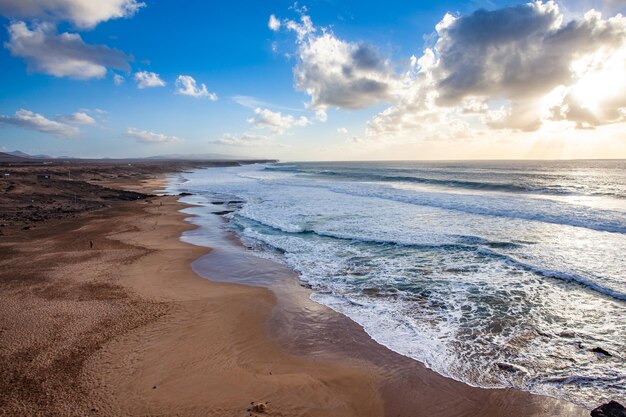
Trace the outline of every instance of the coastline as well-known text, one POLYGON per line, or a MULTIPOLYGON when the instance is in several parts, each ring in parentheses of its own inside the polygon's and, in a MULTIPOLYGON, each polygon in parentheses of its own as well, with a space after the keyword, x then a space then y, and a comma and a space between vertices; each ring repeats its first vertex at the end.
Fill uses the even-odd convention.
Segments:
POLYGON ((276 305, 267 323, 268 334, 285 350, 296 355, 317 360, 330 360, 337 363, 350 364, 371 374, 376 379, 383 404, 383 415, 396 416, 426 416, 435 411, 441 416, 588 416, 588 410, 563 400, 510 388, 487 388, 475 387, 439 374, 418 361, 395 352, 373 340, 361 326, 348 317, 310 299, 312 291, 301 285, 296 272, 285 265, 252 255, 233 232, 221 229, 225 221, 220 215, 198 217, 191 208, 183 210, 191 216, 187 220, 199 228, 183 234, 184 241, 200 241, 202 245, 214 247, 214 251, 196 260, 192 264, 194 271, 212 281, 234 282, 270 289, 276 296, 276 305), (235 274, 228 270, 234 266, 237 270, 235 274), (187 238, 190 233, 196 237, 187 238))
MULTIPOLYGON (((354 321, 308 300, 308 291, 300 287, 286 268, 257 261, 282 276, 273 287, 243 285, 206 280, 194 273, 195 269, 211 280, 211 268, 225 267, 226 263, 213 262, 227 245, 240 245, 230 256, 241 256, 247 251, 232 236, 211 250, 180 241, 181 233, 195 228, 179 210, 187 207, 172 196, 152 199, 152 203, 126 201, 108 209, 98 210, 3 241, 3 286, 1 356, 11 387, 0 400, 0 414, 133 415, 245 415, 251 401, 270 401, 269 415, 378 416, 382 415, 503 416, 584 416, 589 412, 568 403, 515 390, 474 388, 439 375, 416 362, 376 344, 354 321), (85 248, 89 239, 96 243, 92 252, 85 248), (35 327, 23 328, 24 318, 35 327), (44 374, 40 381, 33 377, 44 374)), ((142 184, 142 190, 159 188, 159 181, 142 184)))
MULTIPOLYGON (((195 275, 190 263, 210 250, 180 242, 181 233, 194 227, 183 221, 188 216, 178 211, 186 206, 177 202, 177 197, 152 198, 152 203, 137 201, 116 203, 110 208, 88 212, 75 219, 67 219, 3 239, 1 325, 0 359, 1 363, 0 415, 245 415, 251 401, 270 401, 273 415, 380 415, 381 407, 374 381, 356 369, 327 362, 310 361, 282 351, 265 333, 265 321, 273 309, 275 298, 270 290, 240 285, 214 283, 195 275), (94 242, 94 250, 89 250, 89 239, 94 242)), ((157 184, 153 182, 145 186, 155 188, 157 184)), ((117 184, 126 188, 130 183, 117 184)))

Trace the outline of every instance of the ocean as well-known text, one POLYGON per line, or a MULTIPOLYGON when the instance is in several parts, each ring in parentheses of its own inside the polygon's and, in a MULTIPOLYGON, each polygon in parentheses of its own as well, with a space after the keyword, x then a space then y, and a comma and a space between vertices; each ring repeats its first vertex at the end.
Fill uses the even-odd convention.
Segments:
POLYGON ((442 374, 478 387, 511 387, 562 398, 590 408, 611 399, 626 403, 626 161, 503 161, 495 162, 367 162, 289 163, 203 169, 182 174, 170 185, 170 191, 194 193, 192 200, 207 216, 228 206, 215 206, 214 201, 241 200, 226 217, 227 224, 256 255, 284 263, 299 273, 300 280, 313 289, 312 299, 353 319, 376 341, 401 354, 415 359, 442 374))

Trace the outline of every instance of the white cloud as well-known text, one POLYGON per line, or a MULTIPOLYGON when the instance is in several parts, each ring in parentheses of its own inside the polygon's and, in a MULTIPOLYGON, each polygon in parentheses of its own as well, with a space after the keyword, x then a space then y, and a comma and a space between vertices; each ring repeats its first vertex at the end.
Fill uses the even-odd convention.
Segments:
POLYGON ((69 137, 78 135, 81 131, 77 128, 57 121, 50 120, 40 114, 27 110, 21 109, 16 112, 14 116, 8 116, 0 115, 0 124, 10 125, 28 129, 36 130, 40 132, 47 133, 62 137, 69 137))
POLYGON ((315 113, 315 116, 318 121, 322 122, 326 122, 328 117, 327 114, 326 109, 324 108, 318 108, 315 113))
POLYGON ((70 115, 59 117, 58 120, 62 122, 71 124, 88 125, 92 125, 96 124, 96 120, 84 112, 76 112, 70 115))
POLYGON ((217 94, 208 91, 206 85, 202 84, 198 87, 194 78, 190 76, 184 75, 179 75, 176 81, 176 93, 178 94, 190 96, 198 98, 205 97, 212 101, 217 101, 217 94))
POLYGON ((375 116, 368 124, 366 131, 368 136, 390 136, 399 135, 407 131, 413 131, 423 129, 429 126, 439 124, 444 116, 445 110, 437 108, 435 102, 437 95, 432 74, 432 69, 436 63, 436 57, 432 50, 427 49, 421 59, 411 59, 411 67, 405 75, 404 87, 401 93, 396 98, 393 105, 375 116))
POLYGON ((143 71, 134 73, 134 80, 136 81, 138 88, 142 89, 146 88, 159 87, 164 87, 166 84, 160 77, 159 75, 153 72, 143 71))
POLYGON ((317 30, 313 25, 312 21, 310 16, 306 15, 306 10, 297 10, 300 15, 300 23, 293 20, 287 20, 285 25, 287 29, 296 33, 299 42, 304 41, 307 36, 315 33, 317 30))
POLYGON ((114 74, 113 77, 113 81, 116 86, 120 86, 125 82, 125 78, 122 76, 118 74, 114 74))
POLYGON ((304 92, 311 97, 310 107, 320 112, 318 119, 323 121, 327 108, 354 109, 387 102, 391 105, 368 121, 366 132, 367 137, 468 138, 475 137, 480 130, 499 129, 534 131, 553 121, 570 121, 570 126, 585 129, 606 124, 626 121, 626 35, 626 18, 620 14, 605 19, 595 10, 567 21, 556 2, 535 2, 488 11, 480 10, 465 16, 446 14, 436 27, 436 42, 419 57, 413 56, 406 59, 404 68, 394 68, 371 47, 340 39, 327 30, 314 28, 309 17, 303 14, 298 22, 289 20, 283 21, 283 26, 296 34, 297 63, 294 69, 296 89, 304 92))
POLYGON ((261 135, 257 135, 246 133, 238 136, 227 133, 223 135, 220 139, 210 142, 210 143, 218 145, 233 146, 249 147, 272 146, 276 146, 273 138, 267 136, 261 135))
POLYGON ((342 127, 337 129, 337 132, 341 134, 347 134, 348 132, 348 130, 346 128, 342 127))
POLYGON ((145 130, 141 130, 133 128, 128 128, 125 134, 126 137, 133 138, 137 140, 142 143, 151 144, 161 144, 182 142, 183 140, 175 136, 170 136, 145 130))
POLYGON ((89 113, 95 114, 98 117, 102 117, 108 115, 109 113, 108 111, 98 108, 91 108, 93 109, 85 108, 81 108, 80 107, 79 112, 90 114, 89 113))
POLYGON ((253 109, 260 106, 266 106, 270 103, 265 102, 254 97, 248 96, 239 95, 231 97, 234 102, 244 107, 251 108, 253 109))
POLYGON ((30 70, 49 74, 59 77, 69 77, 83 79, 104 77, 108 67, 125 70, 129 69, 129 58, 123 53, 103 45, 89 45, 84 43, 80 35, 68 33, 57 34, 55 25, 48 24, 35 24, 32 30, 23 22, 13 22, 8 26, 9 40, 4 46, 15 56, 19 56, 25 60, 30 70))
POLYGON ((437 26, 438 39, 433 49, 427 49, 413 70, 409 71, 407 86, 394 105, 374 117, 367 128, 370 135, 392 135, 419 130, 426 135, 431 133, 425 126, 437 126, 443 131, 451 131, 451 121, 464 121, 472 116, 485 115, 475 120, 485 128, 533 131, 553 120, 570 120, 577 128, 587 128, 626 120, 626 81, 622 75, 626 70, 626 19, 620 15, 604 20, 598 12, 588 12, 584 17, 564 23, 564 18, 555 2, 537 2, 490 11, 480 10, 467 16, 455 17, 447 14, 437 26), (500 103, 490 109, 489 102, 500 103))
POLYGON ((8 30, 9 40, 4 45, 14 55, 22 58, 26 61, 29 70, 46 73, 59 77, 70 77, 80 79, 101 78, 105 76, 108 67, 128 71, 130 58, 123 53, 103 45, 86 45, 79 34, 66 32, 57 35, 57 23, 69 21, 78 29, 92 29, 98 24, 107 20, 133 16, 145 3, 134 0, 18 0, 0 0, 0 14, 11 20, 8 30), (19 20, 30 20, 30 29, 28 24, 19 20))
POLYGON ((463 113, 468 114, 481 114, 485 113, 489 110, 489 106, 486 101, 474 98, 470 98, 463 101, 461 105, 463 113))
POLYGON ((297 126, 305 126, 311 123, 307 117, 303 116, 297 119, 290 115, 283 115, 279 112, 274 112, 268 109, 255 108, 254 114, 255 113, 254 117, 248 118, 247 122, 251 124, 256 128, 261 129, 266 128, 277 134, 281 134, 292 127, 297 126))
MULTIPOLYGON (((491 127, 531 131, 538 129, 546 119, 542 115, 542 100, 559 86, 572 87, 589 74, 597 71, 624 48, 626 37, 626 19, 620 16, 605 20, 596 12, 589 12, 582 18, 565 23, 556 2, 537 2, 491 11, 480 10, 470 15, 457 18, 448 15, 438 26, 438 39, 434 49, 438 59, 432 70, 438 105, 446 107, 457 106, 468 100, 506 100, 508 104, 503 112, 499 110, 497 119, 491 117, 486 119, 491 127), (580 73, 576 72, 577 63, 594 57, 596 61, 592 67, 586 66, 580 73)), ((575 119, 583 115, 579 112, 568 112, 562 109, 560 117, 575 119)))
POLYGON ((604 20, 598 12, 590 11, 581 19, 572 20, 566 23, 555 2, 537 2, 488 12, 480 11, 454 20, 439 31, 439 39, 435 47, 439 57, 437 65, 433 70, 438 95, 437 102, 445 106, 455 106, 467 99, 503 99, 509 101, 504 117, 489 124, 495 128, 506 128, 531 131, 539 128, 549 117, 542 113, 542 103, 555 89, 564 87, 567 92, 558 108, 559 118, 592 125, 615 122, 624 118, 619 109, 626 107, 624 78, 626 51, 626 19, 620 15, 604 20))
POLYGON ((281 24, 280 20, 278 20, 273 14, 269 16, 268 26, 269 28, 274 31, 278 31, 280 28, 281 24))
POLYGON ((279 109, 292 112, 301 112, 306 111, 302 108, 297 108, 275 104, 276 103, 267 102, 251 96, 236 95, 231 97, 234 102, 244 107, 252 109, 256 109, 258 107, 266 107, 270 108, 279 109))
MULTIPOLYGON (((304 92, 311 97, 310 107, 322 111, 329 107, 358 109, 392 99, 399 82, 388 61, 380 56, 374 48, 365 44, 352 43, 337 38, 327 29, 318 30, 307 15, 302 15, 299 22, 287 20, 284 27, 296 33, 297 55, 297 63, 294 69, 295 85, 297 90, 304 92)), ((324 116, 318 119, 325 120, 324 116)))
POLYGON ((21 19, 45 21, 68 21, 78 28, 87 29, 95 27, 98 23, 112 19, 133 16, 145 3, 134 0, 0 0, 0 14, 11 19, 21 19))

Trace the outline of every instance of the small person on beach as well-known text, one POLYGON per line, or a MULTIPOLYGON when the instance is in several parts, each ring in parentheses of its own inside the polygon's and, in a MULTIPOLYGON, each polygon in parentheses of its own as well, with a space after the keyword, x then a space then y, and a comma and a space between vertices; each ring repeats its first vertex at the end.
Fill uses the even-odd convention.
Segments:
POLYGON ((90 249, 93 249, 93 241, 91 240, 89 240, 89 245, 90 249))

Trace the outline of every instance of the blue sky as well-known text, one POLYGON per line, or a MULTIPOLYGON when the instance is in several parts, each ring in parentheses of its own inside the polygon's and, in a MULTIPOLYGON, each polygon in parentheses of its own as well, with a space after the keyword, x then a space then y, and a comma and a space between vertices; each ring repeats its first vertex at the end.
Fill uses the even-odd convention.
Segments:
POLYGON ((626 157, 626 144, 622 135, 626 103, 614 96, 623 95, 623 61, 606 64, 602 54, 621 57, 625 50, 626 24, 621 16, 614 17, 625 5, 619 1, 522 4, 502 1, 384 2, 309 1, 296 4, 287 1, 237 2, 173 1, 102 0, 101 7, 86 0, 0 0, 1 41, 5 48, 0 48, 0 149, 57 155, 126 157, 182 153, 211 153, 292 159, 430 159, 568 157, 626 157), (538 65, 556 54, 560 56, 545 69, 538 65), (520 71, 503 70, 501 64, 509 62, 520 71), (592 8, 603 13, 596 16, 586 15, 592 8))

